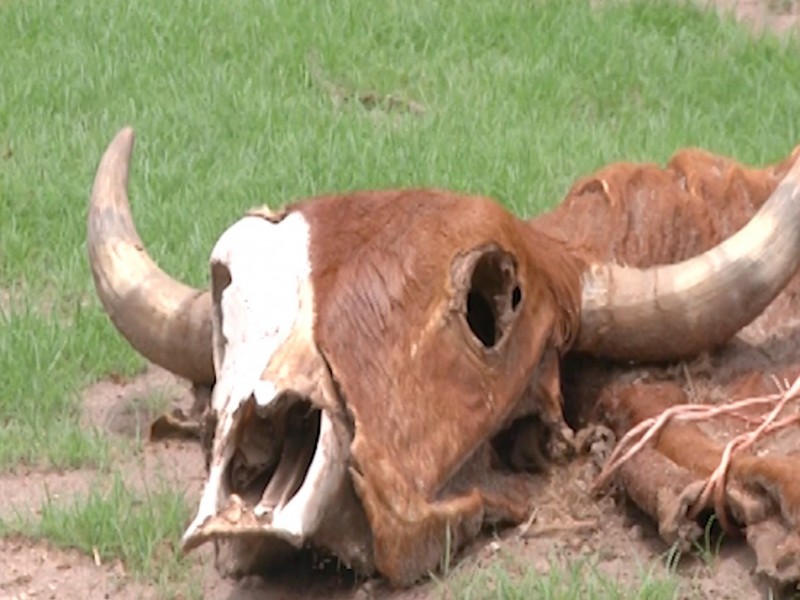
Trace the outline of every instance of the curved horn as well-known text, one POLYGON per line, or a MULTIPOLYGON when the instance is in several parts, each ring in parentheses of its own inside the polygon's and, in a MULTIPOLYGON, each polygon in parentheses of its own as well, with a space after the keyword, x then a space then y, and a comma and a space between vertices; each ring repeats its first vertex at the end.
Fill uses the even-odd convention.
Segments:
POLYGON ((643 362, 675 360, 688 357, 724 342, 759 315, 780 292, 800 267, 800 159, 799 157, 764 205, 740 231, 709 251, 680 263, 644 269, 638 269, 609 264, 594 264, 583 274, 581 327, 575 349, 608 358, 643 362))
POLYGON ((157 266, 146 252, 133 223, 127 193, 129 164, 134 140, 133 129, 125 128, 116 135, 101 159, 92 188, 88 217, 88 253, 97 293, 106 311, 116 327, 137 351, 151 361, 193 382, 209 384, 215 382, 212 355, 211 299, 209 292, 197 290, 184 285, 170 277, 157 266))

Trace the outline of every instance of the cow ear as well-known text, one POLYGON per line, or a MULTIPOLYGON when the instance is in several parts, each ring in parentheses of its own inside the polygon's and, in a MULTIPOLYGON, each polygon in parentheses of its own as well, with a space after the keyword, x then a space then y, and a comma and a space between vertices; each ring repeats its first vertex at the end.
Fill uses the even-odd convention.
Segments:
POLYGON ((493 244, 488 244, 474 249, 457 257, 452 266, 452 282, 455 289, 453 295, 454 307, 461 320, 464 331, 473 345, 486 351, 491 351, 502 346, 507 338, 523 302, 523 291, 518 278, 517 269, 517 261, 514 255, 493 244))

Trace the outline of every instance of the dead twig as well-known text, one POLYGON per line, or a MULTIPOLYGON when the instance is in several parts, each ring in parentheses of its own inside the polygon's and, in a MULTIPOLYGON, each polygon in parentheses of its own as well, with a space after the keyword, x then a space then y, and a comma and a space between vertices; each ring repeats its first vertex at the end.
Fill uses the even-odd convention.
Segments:
POLYGON ((594 531, 598 526, 598 522, 593 519, 577 520, 571 519, 566 522, 555 522, 532 527, 521 533, 520 537, 525 538, 542 537, 540 536, 569 532, 594 531))
POLYGON ((543 512, 542 507, 538 507, 533 510, 527 520, 517 528, 517 533, 519 537, 524 539, 557 533, 570 532, 574 532, 586 530, 595 530, 598 526, 598 520, 593 518, 583 519, 576 519, 559 508, 553 505, 547 506, 555 513, 555 517, 551 522, 534 525, 543 512))
POLYGON ((686 362, 681 362, 681 365, 685 379, 686 379, 689 390, 689 395, 693 402, 697 399, 697 395, 693 380, 687 364, 686 362))
POLYGON ((537 518, 540 512, 539 508, 535 508, 531 513, 527 520, 522 524, 518 526, 517 531, 520 537, 524 537, 527 532, 531 527, 537 518))

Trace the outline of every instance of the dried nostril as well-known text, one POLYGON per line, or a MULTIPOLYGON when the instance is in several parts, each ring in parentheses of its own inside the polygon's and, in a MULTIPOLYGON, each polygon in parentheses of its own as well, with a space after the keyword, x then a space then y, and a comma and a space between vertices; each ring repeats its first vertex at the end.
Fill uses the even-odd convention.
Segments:
POLYGON ((277 467, 282 450, 283 436, 280 418, 272 419, 263 419, 256 416, 256 412, 252 411, 249 416, 245 418, 240 426, 239 439, 236 450, 229 464, 228 470, 230 487, 234 492, 251 501, 255 501, 259 498, 264 485, 264 478, 273 472, 277 467))
POLYGON ((291 427, 287 428, 289 437, 285 442, 279 464, 267 486, 259 503, 254 509, 258 513, 268 514, 271 520, 274 511, 284 508, 298 491, 306 478, 318 441, 320 418, 320 411, 316 410, 310 419, 304 419, 303 430, 292 432, 291 427))

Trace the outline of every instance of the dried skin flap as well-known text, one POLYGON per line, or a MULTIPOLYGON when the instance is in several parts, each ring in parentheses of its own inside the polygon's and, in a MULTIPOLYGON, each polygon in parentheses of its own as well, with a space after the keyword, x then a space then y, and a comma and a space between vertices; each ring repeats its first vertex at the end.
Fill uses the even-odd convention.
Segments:
POLYGON ((485 505, 478 485, 457 495, 441 493, 460 467, 505 424, 529 391, 529 381, 547 348, 560 349, 566 342, 560 333, 574 327, 562 310, 576 302, 578 277, 572 266, 536 237, 524 237, 524 224, 487 199, 465 199, 442 191, 348 197, 350 214, 363 215, 363 219, 337 220, 336 201, 323 199, 304 207, 314 232, 329 231, 311 240, 318 309, 317 339, 354 421, 351 474, 366 512, 374 538, 376 568, 394 583, 409 584, 437 566, 449 538, 453 550, 475 535, 483 522, 485 505), (469 306, 480 304, 491 322, 470 323, 469 306), (401 212, 394 205, 400 201, 408 203, 401 212), (472 290, 482 298, 468 298, 472 290))

